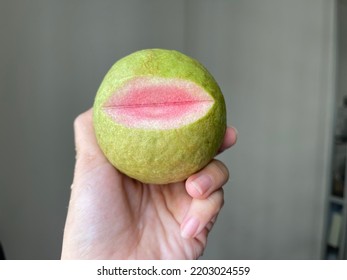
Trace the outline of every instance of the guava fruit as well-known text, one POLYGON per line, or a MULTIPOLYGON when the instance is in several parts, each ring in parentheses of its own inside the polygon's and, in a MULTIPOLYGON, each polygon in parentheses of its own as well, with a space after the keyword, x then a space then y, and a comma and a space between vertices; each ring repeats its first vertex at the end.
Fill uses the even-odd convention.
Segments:
POLYGON ((196 60, 174 50, 156 49, 145 49, 133 53, 121 59, 114 64, 103 79, 95 98, 93 109, 93 124, 98 144, 110 163, 123 173, 144 183, 165 184, 184 180, 208 164, 216 154, 223 140, 226 128, 226 108, 224 98, 216 81, 204 66, 196 60))

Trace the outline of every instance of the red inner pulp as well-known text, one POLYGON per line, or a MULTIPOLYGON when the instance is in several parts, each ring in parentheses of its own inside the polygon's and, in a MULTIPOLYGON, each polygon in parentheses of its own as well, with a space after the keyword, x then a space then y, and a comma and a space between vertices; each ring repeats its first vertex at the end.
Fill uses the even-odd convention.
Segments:
POLYGON ((191 82, 176 80, 174 82, 158 83, 139 80, 137 83, 132 81, 115 94, 105 103, 104 108, 107 113, 117 121, 131 127, 150 127, 152 125, 158 127, 169 128, 188 123, 200 115, 206 113, 206 109, 209 109, 214 100, 201 88, 191 82))

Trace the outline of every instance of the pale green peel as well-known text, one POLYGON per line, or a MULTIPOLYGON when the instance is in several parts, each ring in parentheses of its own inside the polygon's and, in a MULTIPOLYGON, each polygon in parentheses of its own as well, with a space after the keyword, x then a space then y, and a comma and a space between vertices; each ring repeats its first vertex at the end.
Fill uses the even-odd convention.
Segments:
POLYGON ((118 169, 129 176, 146 183, 164 184, 183 180, 202 168, 215 156, 223 140, 226 127, 226 110, 223 96, 217 83, 208 71, 197 61, 176 51, 157 49, 149 49, 136 52, 123 58, 114 64, 106 75, 96 95, 93 110, 93 121, 96 134, 99 145, 110 162, 118 169), (195 122, 177 129, 163 130, 155 130, 128 128, 116 123, 110 116, 105 113, 102 106, 109 98, 113 94, 128 80, 140 76, 155 76, 167 78, 179 78, 189 80, 201 86, 215 101, 212 107, 205 116, 195 122))

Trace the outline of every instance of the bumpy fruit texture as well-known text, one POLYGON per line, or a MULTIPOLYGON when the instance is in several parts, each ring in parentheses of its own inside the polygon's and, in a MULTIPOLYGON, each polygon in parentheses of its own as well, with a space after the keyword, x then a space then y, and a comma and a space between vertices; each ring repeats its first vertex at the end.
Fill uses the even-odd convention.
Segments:
POLYGON ((185 179, 205 166, 216 154, 223 140, 226 127, 226 110, 223 96, 217 83, 208 71, 197 61, 177 51, 158 49, 148 49, 133 53, 121 59, 112 66, 102 82, 96 96, 93 109, 93 120, 96 136, 100 147, 107 158, 117 169, 129 176, 145 183, 165 184, 180 181, 185 179))

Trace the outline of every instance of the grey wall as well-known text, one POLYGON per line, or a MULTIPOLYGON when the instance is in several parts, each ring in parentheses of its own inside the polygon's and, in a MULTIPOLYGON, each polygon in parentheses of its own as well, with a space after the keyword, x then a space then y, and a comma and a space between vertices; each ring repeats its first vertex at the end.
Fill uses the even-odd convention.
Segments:
POLYGON ((79 113, 92 106, 94 95, 103 76, 114 61, 137 49, 155 47, 177 49, 197 58, 209 68, 219 82, 227 102, 229 123, 237 126, 240 135, 237 147, 219 157, 230 167, 231 179, 225 188, 225 206, 212 233, 204 258, 235 259, 304 259, 319 258, 324 212, 324 198, 327 179, 333 97, 334 41, 334 0, 250 0, 236 1, 224 0, 210 1, 186 0, 58 1, 48 0, 19 1, 3 0, 0 4, 0 123, 1 127, 0 148, 1 159, 0 194, 0 238, 10 259, 59 259, 63 229, 73 171, 74 155, 72 121, 79 113))

